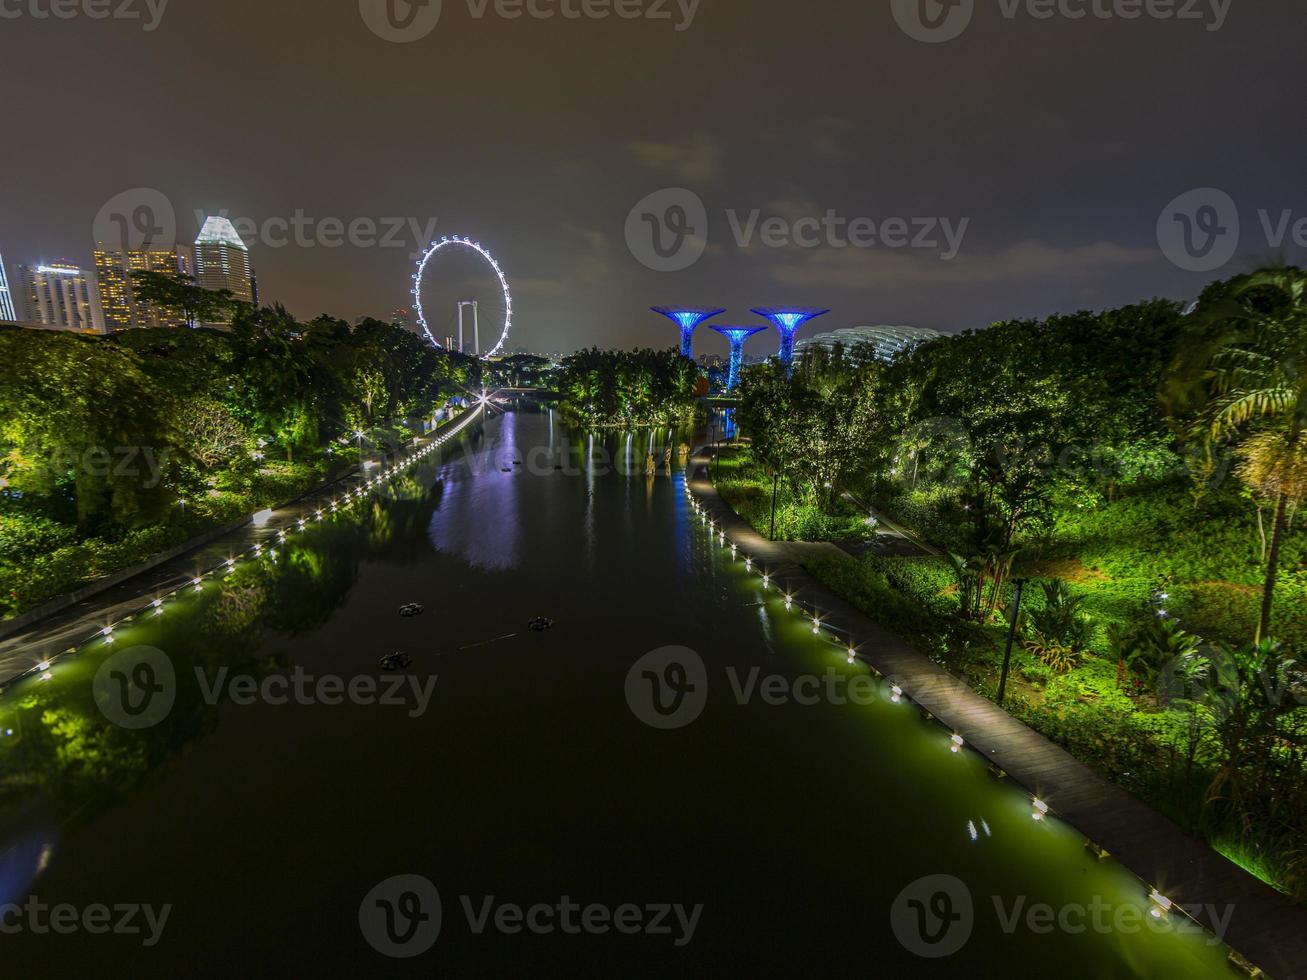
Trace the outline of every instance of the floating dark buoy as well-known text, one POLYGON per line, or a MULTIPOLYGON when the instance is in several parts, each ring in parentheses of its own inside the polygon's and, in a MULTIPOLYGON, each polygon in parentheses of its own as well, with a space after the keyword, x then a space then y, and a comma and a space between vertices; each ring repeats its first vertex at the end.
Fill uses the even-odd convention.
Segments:
POLYGON ((537 617, 528 624, 530 630, 537 632, 543 632, 552 629, 554 625, 554 621, 545 617, 537 617))
POLYGON ((381 663, 382 669, 388 672, 393 672, 411 666, 412 659, 406 652, 398 651, 382 658, 381 663))
POLYGON ((401 607, 399 612, 402 617, 407 618, 418 616, 423 614, 425 608, 420 604, 416 603, 412 603, 401 607))

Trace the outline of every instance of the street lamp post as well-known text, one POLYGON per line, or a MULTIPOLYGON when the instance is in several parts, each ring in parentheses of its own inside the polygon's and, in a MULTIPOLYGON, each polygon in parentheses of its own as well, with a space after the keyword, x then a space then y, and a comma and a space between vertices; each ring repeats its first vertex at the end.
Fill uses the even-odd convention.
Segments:
POLYGON ((998 705, 1002 707, 1004 703, 1006 687, 1009 671, 1011 654, 1019 616, 1023 588, 1027 580, 1018 578, 1014 580, 1015 592, 1013 607, 1009 627, 997 698, 998 705))
POLYGON ((770 529, 769 540, 775 541, 776 513, 779 475, 779 471, 773 469, 773 492, 771 510, 771 525, 770 529))

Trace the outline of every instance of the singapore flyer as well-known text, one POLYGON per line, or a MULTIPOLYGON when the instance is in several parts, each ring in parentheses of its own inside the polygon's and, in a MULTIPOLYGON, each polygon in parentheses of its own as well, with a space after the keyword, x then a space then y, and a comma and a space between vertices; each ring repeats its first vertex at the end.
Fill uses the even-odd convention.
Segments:
POLYGON ((496 356, 503 350, 512 327, 513 306, 510 286, 500 264, 486 247, 470 238, 451 236, 432 242, 419 261, 413 280, 414 306, 418 322, 426 336, 435 346, 454 349, 486 359, 496 356), (492 346, 481 341, 483 336, 487 339, 498 336, 492 346))

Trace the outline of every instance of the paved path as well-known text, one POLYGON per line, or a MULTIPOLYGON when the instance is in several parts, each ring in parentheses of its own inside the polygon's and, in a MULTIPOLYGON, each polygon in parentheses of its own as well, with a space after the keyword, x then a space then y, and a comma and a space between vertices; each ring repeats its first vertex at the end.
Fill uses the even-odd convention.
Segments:
MULTIPOLYGON (((327 509, 331 500, 359 487, 366 478, 360 469, 330 484, 320 487, 293 503, 277 509, 273 518, 264 527, 251 522, 217 540, 197 548, 29 626, 0 641, 0 690, 13 680, 35 669, 38 664, 81 647, 106 626, 138 613, 148 600, 185 587, 196 577, 221 566, 229 557, 240 555, 259 545, 270 545, 282 529, 290 529, 301 519, 311 519, 319 509, 327 509)), ((464 423, 473 423, 466 413, 415 441, 414 453, 464 423)), ((389 470, 404 464, 404 459, 390 462, 389 470)))
POLYGON ((878 523, 877 534, 878 553, 882 552, 903 556, 929 556, 940 557, 944 554, 941 550, 931 545, 906 528, 898 524, 850 492, 844 492, 843 497, 864 513, 876 519, 878 523))
MULTIPOLYGON (((851 637, 863 659, 1028 791, 1049 803, 1054 812, 1138 876, 1149 887, 1160 884, 1163 894, 1185 907, 1234 908, 1223 939, 1275 980, 1307 979, 1307 912, 1232 863, 1128 793, 1106 781, 1061 748, 1024 725, 818 583, 802 566, 805 553, 786 543, 769 541, 745 522, 722 500, 707 476, 708 455, 702 449, 691 458, 687 478, 691 490, 729 540, 769 570, 774 581, 795 595, 796 602, 819 613, 823 626, 851 637)), ((1213 931, 1216 924, 1204 913, 1198 920, 1213 931)))

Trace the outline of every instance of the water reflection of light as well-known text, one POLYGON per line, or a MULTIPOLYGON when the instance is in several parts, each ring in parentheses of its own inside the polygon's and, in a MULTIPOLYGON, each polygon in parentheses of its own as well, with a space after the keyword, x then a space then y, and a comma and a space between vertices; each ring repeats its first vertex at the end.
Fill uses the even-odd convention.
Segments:
POLYGON ((19 840, 0 853, 0 906, 19 901, 27 894, 32 883, 48 866, 55 842, 54 838, 44 833, 38 833, 19 840))
POLYGON ((511 453, 514 460, 524 458, 517 445, 517 413, 503 414, 494 426, 486 424, 483 446, 467 461, 452 461, 442 469, 444 491, 429 528, 429 539, 438 551, 459 556, 473 566, 484 570, 509 570, 520 565, 523 516, 520 512, 519 487, 523 475, 515 472, 501 473, 494 460, 511 453), (496 516, 486 522, 476 516, 488 513, 496 516))

